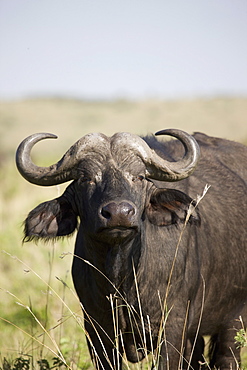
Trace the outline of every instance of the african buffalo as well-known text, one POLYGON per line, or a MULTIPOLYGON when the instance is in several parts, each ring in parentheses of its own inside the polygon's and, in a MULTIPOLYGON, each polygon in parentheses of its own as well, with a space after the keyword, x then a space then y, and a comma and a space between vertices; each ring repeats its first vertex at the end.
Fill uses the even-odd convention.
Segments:
POLYGON ((40 140, 57 137, 51 134, 34 134, 23 141, 17 151, 17 166, 22 176, 31 183, 44 186, 50 186, 73 180, 62 196, 41 204, 29 213, 25 223, 25 241, 42 238, 47 240, 71 234, 78 228, 72 272, 74 284, 84 312, 85 326, 91 356, 97 369, 120 369, 123 353, 131 363, 142 360, 147 353, 152 352, 154 365, 162 369, 199 369, 203 360, 204 336, 211 336, 210 366, 219 369, 237 369, 240 358, 240 349, 236 348, 234 337, 241 327, 239 317, 247 319, 247 149, 244 145, 198 133, 191 136, 179 130, 162 130, 156 134, 173 136, 179 140, 159 141, 154 136, 142 137, 126 133, 118 133, 111 137, 100 134, 90 134, 83 137, 70 148, 59 162, 49 167, 38 167, 30 160, 30 150, 40 140), (207 183, 211 187, 198 205, 197 196, 202 193, 207 183))

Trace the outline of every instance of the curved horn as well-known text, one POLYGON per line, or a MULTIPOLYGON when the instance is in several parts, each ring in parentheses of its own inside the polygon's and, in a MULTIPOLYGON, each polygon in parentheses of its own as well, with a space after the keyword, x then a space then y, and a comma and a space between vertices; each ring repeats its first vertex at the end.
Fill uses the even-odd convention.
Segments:
POLYGON ((90 134, 83 137, 74 144, 57 163, 47 167, 39 167, 32 162, 30 155, 31 150, 35 144, 42 140, 49 138, 57 139, 57 136, 49 133, 38 133, 30 136, 23 140, 19 146, 16 153, 16 165, 21 175, 28 181, 37 185, 46 186, 50 186, 63 183, 72 180, 76 179, 75 166, 80 160, 82 156, 85 152, 92 151, 95 146, 100 144, 105 144, 106 138, 104 135, 98 134, 90 134))
POLYGON ((185 151, 184 157, 180 161, 174 162, 165 161, 165 166, 161 164, 164 160, 155 154, 153 160, 154 167, 150 174, 151 178, 154 178, 158 180, 173 181, 177 181, 181 180, 190 176, 195 169, 199 159, 200 155, 200 149, 198 144, 194 137, 185 132, 181 130, 175 129, 165 129, 167 130, 162 130, 155 133, 156 136, 161 135, 168 135, 176 138, 180 140, 184 147, 185 151), (159 169, 160 165, 162 166, 161 170, 165 174, 159 173, 159 169), (168 176, 166 178, 166 170, 168 176))
POLYGON ((146 165, 146 177, 162 181, 179 181, 189 176, 194 170, 199 159, 200 151, 198 144, 194 138, 185 132, 175 129, 168 129, 157 132, 156 135, 167 135, 175 137, 181 141, 185 149, 185 155, 179 162, 171 162, 162 158, 152 149, 148 145, 145 141, 138 136, 127 133, 114 134, 114 146, 115 150, 125 147, 127 152, 131 148, 135 154, 139 156, 146 165))

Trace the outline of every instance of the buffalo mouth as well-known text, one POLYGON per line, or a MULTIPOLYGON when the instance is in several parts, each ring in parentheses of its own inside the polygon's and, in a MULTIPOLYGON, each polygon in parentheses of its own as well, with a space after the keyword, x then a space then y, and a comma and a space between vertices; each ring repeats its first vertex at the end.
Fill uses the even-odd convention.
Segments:
POLYGON ((138 231, 138 230, 137 226, 128 227, 120 226, 113 226, 111 227, 101 227, 97 232, 97 237, 108 241, 121 241, 126 239, 130 240, 130 239, 134 238, 138 231))

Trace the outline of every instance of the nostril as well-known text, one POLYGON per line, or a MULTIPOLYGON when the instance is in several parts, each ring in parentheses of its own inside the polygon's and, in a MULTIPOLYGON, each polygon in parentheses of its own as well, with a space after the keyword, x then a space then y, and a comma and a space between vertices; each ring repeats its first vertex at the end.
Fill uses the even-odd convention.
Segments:
POLYGON ((135 208, 130 204, 126 202, 122 202, 121 204, 120 202, 121 213, 124 214, 131 216, 133 216, 135 213, 135 208))
POLYGON ((129 210, 128 213, 131 217, 132 216, 135 214, 135 209, 133 208, 129 210))
POLYGON ((110 203, 109 203, 102 207, 101 211, 101 215, 106 219, 108 220, 112 218, 117 212, 117 204, 113 202, 112 202, 110 203))
POLYGON ((103 207, 101 211, 101 214, 104 218, 109 219, 111 218, 111 214, 107 209, 107 207, 103 207))

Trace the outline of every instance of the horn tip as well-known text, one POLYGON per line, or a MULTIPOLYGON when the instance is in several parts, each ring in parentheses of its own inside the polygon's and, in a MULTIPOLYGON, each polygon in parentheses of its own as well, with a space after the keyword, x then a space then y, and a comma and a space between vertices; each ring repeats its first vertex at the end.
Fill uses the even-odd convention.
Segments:
POLYGON ((180 131, 181 133, 181 130, 170 128, 172 129, 164 129, 159 131, 155 133, 155 136, 163 135, 167 135, 178 134, 180 131))
POLYGON ((43 138, 47 138, 56 139, 59 137, 57 135, 50 133, 39 133, 35 135, 40 136, 43 138))

